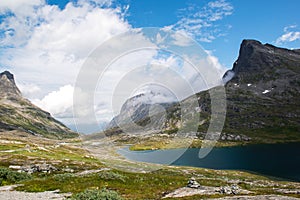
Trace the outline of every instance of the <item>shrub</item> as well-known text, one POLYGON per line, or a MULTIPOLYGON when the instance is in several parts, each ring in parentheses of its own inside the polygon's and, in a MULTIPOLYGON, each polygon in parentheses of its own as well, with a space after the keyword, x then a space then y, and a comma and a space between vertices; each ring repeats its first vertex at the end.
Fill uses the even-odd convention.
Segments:
POLYGON ((71 173, 66 173, 62 174, 57 174, 53 176, 54 180, 61 182, 65 181, 71 178, 76 177, 76 175, 71 173))
POLYGON ((100 175, 98 176, 102 179, 107 180, 122 180, 120 181, 125 182, 125 176, 121 175, 121 174, 110 171, 104 171, 98 174, 100 175))
POLYGON ((23 172, 16 172, 11 170, 7 168, 0 168, 0 185, 3 185, 5 183, 9 184, 16 183, 20 181, 27 180, 31 178, 31 175, 28 174, 23 172))
POLYGON ((123 199, 117 192, 103 188, 104 189, 98 190, 86 190, 73 196, 72 199, 73 200, 123 200, 123 199))

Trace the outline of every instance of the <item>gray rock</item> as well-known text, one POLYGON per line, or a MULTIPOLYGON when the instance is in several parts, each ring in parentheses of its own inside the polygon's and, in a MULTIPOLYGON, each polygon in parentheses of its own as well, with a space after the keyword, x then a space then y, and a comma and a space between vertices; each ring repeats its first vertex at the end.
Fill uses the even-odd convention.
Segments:
POLYGON ((195 179, 194 177, 191 177, 187 184, 187 187, 192 188, 200 188, 201 186, 195 179))
POLYGON ((58 171, 58 169, 50 164, 44 163, 40 164, 38 164, 26 165, 22 166, 20 170, 18 171, 22 172, 25 172, 30 174, 33 173, 37 172, 50 173, 54 171, 58 171))
POLYGON ((239 185, 238 187, 235 183, 234 185, 228 186, 221 186, 219 192, 222 194, 231 194, 235 195, 239 194, 240 190, 239 185))

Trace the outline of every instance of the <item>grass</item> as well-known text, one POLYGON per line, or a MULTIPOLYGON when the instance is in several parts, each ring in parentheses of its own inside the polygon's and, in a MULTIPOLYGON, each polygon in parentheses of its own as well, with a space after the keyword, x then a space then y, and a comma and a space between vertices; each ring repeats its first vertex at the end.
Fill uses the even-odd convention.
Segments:
MULTIPOLYGON (((299 185, 287 182, 273 180, 260 176, 244 172, 200 169, 195 168, 177 167, 166 167, 166 168, 156 171, 148 173, 132 173, 115 170, 85 175, 84 176, 67 174, 57 175, 52 175, 41 178, 37 178, 21 182, 25 185, 18 188, 18 190, 34 192, 40 192, 48 190, 54 190, 58 189, 62 192, 70 192, 77 194, 89 190, 97 190, 104 188, 118 192, 124 199, 160 199, 167 193, 179 188, 186 186, 187 180, 192 176, 196 177, 196 179, 201 185, 219 187, 219 186, 230 185, 229 181, 236 180, 238 183, 239 187, 252 191, 256 194, 274 194, 273 187, 300 187, 299 185)), ((220 194, 216 194, 212 195, 201 195, 190 197, 186 197, 181 199, 192 199, 197 197, 201 198, 224 197, 220 194)))
POLYGON ((22 181, 27 180, 32 178, 32 176, 26 173, 18 172, 13 171, 7 168, 0 167, 0 186, 3 185, 8 185, 17 183, 22 181))
MULTIPOLYGON (((150 138, 152 139, 147 139, 137 142, 139 143, 132 144, 129 148, 130 150, 135 151, 151 150, 164 149, 188 148, 201 148, 203 144, 204 140, 199 139, 185 138, 172 138, 154 137, 154 136, 150 138)), ((215 147, 222 147, 241 146, 255 143, 251 141, 250 142, 242 141, 217 141, 215 145, 215 147)))
POLYGON ((39 178, 23 182, 24 186, 19 187, 18 190, 24 190, 34 192, 39 192, 49 190, 53 190, 60 189, 61 192, 69 192, 78 193, 83 191, 87 189, 94 189, 106 187, 106 188, 117 191, 123 196, 129 199, 153 199, 160 198, 164 191, 169 191, 178 187, 184 186, 186 181, 185 178, 178 174, 170 176, 171 175, 165 175, 162 173, 158 173, 140 174, 117 171, 112 170, 109 175, 107 174, 103 176, 103 173, 98 173, 90 175, 82 176, 77 176, 73 177, 68 175, 61 179, 62 178, 57 179, 57 175, 51 177, 43 178, 39 178), (124 184, 124 178, 127 181, 124 184))
MULTIPOLYGON (((185 186, 190 177, 194 177, 201 185, 206 186, 218 187, 228 185, 235 181, 241 188, 255 192, 255 194, 265 194, 276 193, 273 188, 289 188, 300 189, 300 184, 276 180, 261 176, 245 172, 221 170, 214 170, 188 167, 170 166, 160 166, 161 170, 152 171, 145 173, 137 173, 114 169, 100 171, 100 172, 83 175, 75 173, 64 173, 63 170, 49 174, 41 173, 34 173, 28 178, 14 180, 5 178, 4 184, 9 184, 20 183, 24 185, 16 188, 21 191, 36 192, 51 191, 59 189, 61 193, 68 192, 73 193, 73 198, 78 199, 81 195, 96 196, 105 188, 110 193, 116 194, 115 192, 124 199, 161 199, 165 194, 185 186)), ((57 145, 56 141, 44 139, 40 139, 35 137, 28 139, 28 137, 17 137, 21 148, 26 144, 30 144, 30 151, 22 150, 10 153, 4 152, 0 152, 0 165, 7 167, 9 164, 20 165, 27 163, 33 163, 42 161, 51 164, 60 169, 68 167, 73 169, 77 172, 92 169, 111 168, 110 163, 122 164, 126 167, 139 167, 141 163, 129 162, 122 160, 116 160, 110 159, 106 166, 101 163, 105 160, 91 157, 87 151, 81 148, 81 143, 77 140, 65 140, 67 144, 57 145), (46 151, 38 147, 44 147, 46 151)), ((201 198, 224 197, 220 194, 214 194, 212 195, 198 195, 190 197, 178 198, 181 199, 194 199, 201 198)), ((16 133, 10 134, 0 135, 0 139, 7 141, 11 141, 16 140, 16 133)), ((1 143, 7 150, 10 146, 14 149, 19 147, 12 143, 1 143)), ((151 164, 144 163, 142 164, 151 168, 151 164)), ((17 177, 22 176, 17 173, 17 177)), ((292 194, 289 196, 296 196, 292 194)))
POLYGON ((88 151, 82 148, 81 144, 78 139, 53 140, 41 137, 32 136, 26 133, 21 133, 13 131, 11 132, 7 132, 4 134, 0 133, 0 163, 2 166, 15 165, 22 165, 34 162, 43 162, 50 163, 54 165, 59 168, 65 168, 67 167, 72 168, 76 171, 84 168, 88 169, 103 166, 103 164, 97 159, 90 155, 88 151), (1 140, 6 142, 1 142, 1 140), (9 152, 6 150, 10 150, 9 152), (25 148, 23 147, 28 146, 25 148))
POLYGON ((86 190, 73 196, 72 199, 73 200, 120 200, 124 199, 116 192, 111 190, 106 190, 108 189, 104 188, 100 190, 86 190))

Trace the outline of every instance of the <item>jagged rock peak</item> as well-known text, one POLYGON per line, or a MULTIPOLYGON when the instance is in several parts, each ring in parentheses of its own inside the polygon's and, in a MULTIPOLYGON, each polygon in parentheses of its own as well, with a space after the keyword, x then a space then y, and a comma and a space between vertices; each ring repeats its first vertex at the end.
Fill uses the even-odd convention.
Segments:
POLYGON ((2 76, 6 76, 7 78, 8 79, 14 83, 15 83, 14 80, 14 75, 8 71, 3 71, 5 72, 0 73, 0 78, 2 78, 2 76))
POLYGON ((0 73, 0 93, 2 98, 5 97, 3 98, 10 96, 16 96, 20 97, 22 96, 20 91, 16 85, 14 77, 14 75, 8 71, 3 71, 5 72, 0 73))
POLYGON ((291 50, 283 48, 276 47, 270 44, 262 44, 261 42, 254 40, 243 40, 241 44, 239 52, 239 56, 237 60, 233 65, 232 72, 234 75, 232 81, 237 82, 246 82, 253 81, 253 78, 267 80, 265 79, 274 78, 273 73, 278 73, 284 70, 295 71, 293 72, 300 70, 299 62, 300 58, 300 50, 291 50))
POLYGON ((22 96, 21 92, 15 84, 14 75, 8 71, 3 71, 5 72, 0 73, 0 132, 12 131, 13 130, 25 132, 30 133, 28 134, 43 136, 56 139, 59 138, 77 137, 79 135, 72 131, 60 122, 55 119, 47 112, 41 109, 34 105, 28 100, 22 96))

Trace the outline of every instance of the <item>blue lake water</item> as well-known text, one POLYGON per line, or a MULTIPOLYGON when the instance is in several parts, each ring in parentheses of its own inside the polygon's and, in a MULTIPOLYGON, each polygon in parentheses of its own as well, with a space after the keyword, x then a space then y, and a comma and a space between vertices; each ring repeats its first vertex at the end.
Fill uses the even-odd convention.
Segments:
POLYGON ((214 148, 205 158, 201 159, 198 158, 199 149, 195 148, 185 150, 185 149, 156 150, 150 151, 129 151, 128 148, 118 150, 120 154, 131 160, 146 162, 163 164, 167 164, 183 166, 189 166, 214 169, 227 169, 248 171, 269 176, 296 181, 300 181, 300 143, 291 143, 289 144, 267 144, 231 147, 214 148), (173 160, 174 157, 178 159, 173 160))

